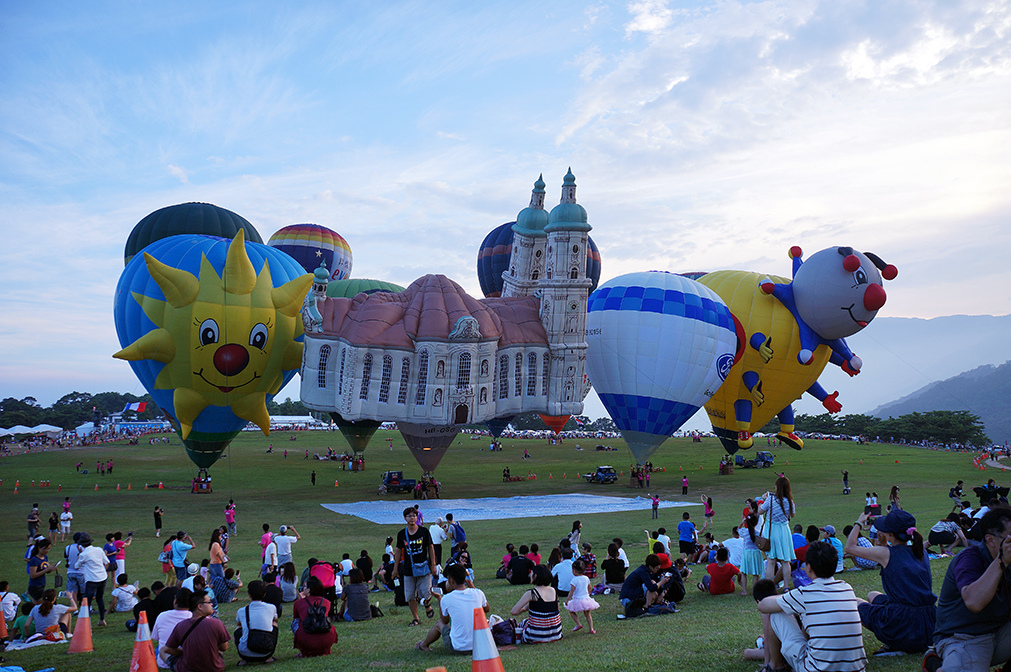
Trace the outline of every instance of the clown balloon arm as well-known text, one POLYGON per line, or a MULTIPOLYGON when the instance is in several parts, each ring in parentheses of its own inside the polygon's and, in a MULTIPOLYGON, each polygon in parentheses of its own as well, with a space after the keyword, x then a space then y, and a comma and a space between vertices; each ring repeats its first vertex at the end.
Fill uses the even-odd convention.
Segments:
POLYGON ((761 332, 756 332, 749 338, 749 345, 758 352, 764 362, 767 363, 771 360, 774 353, 772 347, 772 339, 761 332))
POLYGON ((848 360, 843 362, 841 366, 842 370, 850 376, 852 377, 858 375, 862 366, 862 362, 858 356, 854 355, 848 360))
MULTIPOLYGON (((837 401, 838 391, 836 391, 831 394, 825 396, 825 398, 821 400, 824 407, 831 413, 837 413, 842 410, 842 405, 837 401)), ((824 390, 822 390, 823 394, 824 390)))
POLYGON ((747 389, 751 391, 754 387, 760 383, 760 377, 758 373, 753 371, 745 371, 742 375, 742 381, 747 389))

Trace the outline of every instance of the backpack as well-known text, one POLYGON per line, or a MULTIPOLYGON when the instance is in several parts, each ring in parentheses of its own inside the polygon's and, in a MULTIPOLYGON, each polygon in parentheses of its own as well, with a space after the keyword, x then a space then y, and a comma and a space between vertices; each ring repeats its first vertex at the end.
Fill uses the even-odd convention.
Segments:
POLYGON ((327 614, 327 610, 321 600, 315 603, 309 603, 307 613, 305 618, 302 622, 302 626, 306 633, 314 634, 325 633, 329 632, 332 626, 327 614))
POLYGON ((459 523, 454 521, 452 524, 454 529, 454 540, 457 545, 463 542, 467 539, 465 531, 459 523))

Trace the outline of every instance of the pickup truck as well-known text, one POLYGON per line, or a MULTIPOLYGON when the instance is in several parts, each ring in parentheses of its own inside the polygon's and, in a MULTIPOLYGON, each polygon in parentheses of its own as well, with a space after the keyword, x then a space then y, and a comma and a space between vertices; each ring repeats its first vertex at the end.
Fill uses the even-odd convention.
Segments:
POLYGON ((618 475, 613 466, 598 466, 594 472, 583 475, 587 482, 592 483, 597 483, 608 484, 617 482, 618 475))
POLYGON ((750 460, 745 459, 742 455, 738 454, 735 457, 735 466, 743 468, 766 468, 774 465, 774 456, 769 451, 758 451, 754 459, 750 460))
POLYGON ((416 479, 404 479, 402 471, 386 471, 382 476, 382 483, 377 493, 381 495, 390 494, 396 494, 405 492, 409 493, 413 491, 417 483, 416 479))

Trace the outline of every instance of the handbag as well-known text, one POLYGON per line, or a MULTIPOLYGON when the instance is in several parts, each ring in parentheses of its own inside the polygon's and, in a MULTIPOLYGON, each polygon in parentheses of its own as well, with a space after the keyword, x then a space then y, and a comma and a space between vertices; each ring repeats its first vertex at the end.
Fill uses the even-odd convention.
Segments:
POLYGON ((771 527, 770 515, 763 523, 762 527, 762 531, 754 540, 755 545, 761 552, 768 552, 771 547, 771 540, 764 535, 765 522, 769 522, 771 527))
POLYGON ((276 646, 275 635, 273 631, 257 630, 251 629, 249 625, 248 605, 244 610, 245 614, 246 627, 248 634, 246 646, 250 652, 266 655, 272 654, 276 646))
MULTIPOLYGON (((410 562, 413 577, 420 577, 428 575, 431 573, 431 568, 427 559, 420 562, 415 562, 413 554, 410 554, 411 557, 410 562)), ((410 543, 409 533, 407 527, 405 527, 405 552, 410 553, 409 549, 410 543)))

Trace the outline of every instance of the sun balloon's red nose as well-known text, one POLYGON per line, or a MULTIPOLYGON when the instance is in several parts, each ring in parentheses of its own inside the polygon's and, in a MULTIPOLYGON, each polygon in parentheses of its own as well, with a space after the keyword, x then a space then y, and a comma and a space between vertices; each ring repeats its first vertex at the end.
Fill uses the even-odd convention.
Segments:
POLYGON ((869 311, 877 311, 885 304, 887 296, 885 290, 880 285, 874 284, 870 284, 865 291, 863 301, 865 309, 869 311))
POLYGON ((215 353, 213 359, 214 366, 222 375, 229 376, 235 375, 241 372, 249 364, 249 356, 247 350, 239 344, 227 344, 218 348, 215 353))

